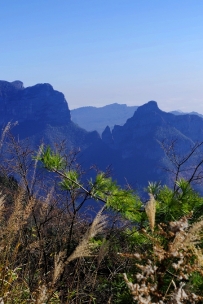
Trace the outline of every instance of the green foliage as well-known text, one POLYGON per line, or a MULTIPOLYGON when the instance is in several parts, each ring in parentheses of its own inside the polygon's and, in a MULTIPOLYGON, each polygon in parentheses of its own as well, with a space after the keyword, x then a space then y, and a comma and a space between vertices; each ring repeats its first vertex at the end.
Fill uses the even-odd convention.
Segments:
POLYGON ((70 190, 77 189, 78 188, 79 180, 78 181, 79 174, 75 171, 71 170, 69 171, 64 173, 64 176, 61 182, 60 183, 61 188, 64 190, 70 190))
POLYGON ((56 171, 60 174, 61 180, 60 185, 63 190, 70 190, 79 189, 84 191, 88 195, 92 198, 96 200, 100 200, 106 203, 106 207, 114 210, 115 211, 119 212, 127 219, 138 223, 141 219, 141 213, 139 212, 142 205, 141 201, 139 199, 132 190, 123 189, 114 181, 109 177, 106 177, 104 173, 99 173, 96 177, 94 182, 90 179, 89 184, 90 189, 86 189, 83 184, 82 185, 78 179, 79 176, 77 170, 66 170, 64 161, 62 157, 58 153, 54 153, 48 146, 46 149, 42 151, 41 156, 37 158, 43 163, 44 167, 51 171, 56 171))
POLYGON ((59 153, 56 152, 56 153, 52 151, 50 147, 48 145, 45 150, 43 147, 41 154, 37 159, 41 161, 46 169, 50 171, 59 170, 63 169, 65 166, 65 162, 64 160, 59 153))
POLYGON ((165 303, 171 303, 175 301, 178 303, 202 303, 203 297, 203 252, 201 248, 203 241, 201 231, 203 227, 202 212, 203 200, 191 187, 189 183, 182 179, 176 183, 177 187, 174 191, 165 186, 161 187, 156 183, 149 184, 148 191, 151 195, 145 209, 148 220, 144 220, 139 229, 139 226, 126 230, 129 242, 134 244, 134 254, 123 253, 119 254, 124 257, 128 256, 135 260, 136 269, 133 281, 129 280, 130 274, 124 276, 125 281, 129 288, 136 303, 142 304, 148 296, 148 301, 157 303, 161 300, 165 303), (179 298, 183 288, 184 292, 184 298, 179 298), (151 228, 153 224, 154 229, 151 228))
POLYGON ((146 189, 147 192, 150 193, 156 198, 156 197, 159 192, 161 188, 161 183, 159 182, 150 182, 149 181, 148 186, 146 189))
POLYGON ((107 202, 107 206, 111 207, 114 210, 118 211, 127 219, 131 221, 138 222, 140 222, 141 218, 141 214, 140 211, 142 204, 135 194, 130 190, 123 190, 118 188, 108 199, 107 202))
POLYGON ((132 299, 129 291, 123 279, 122 274, 118 274, 110 283, 109 280, 104 280, 104 281, 100 286, 101 289, 103 290, 111 288, 112 298, 112 303, 118 304, 122 304, 131 303, 132 299))
POLYGON ((142 204, 138 197, 135 194, 132 190, 124 189, 117 185, 117 183, 110 178, 105 177, 105 173, 101 173, 97 175, 94 184, 91 180, 90 184, 92 187, 92 192, 94 196, 102 198, 106 203, 107 208, 111 208, 115 211, 119 212, 127 219, 135 222, 139 222, 141 219, 141 215, 140 211, 142 204))
POLYGON ((133 249, 137 248, 139 251, 139 249, 142 250, 143 246, 148 244, 148 245, 152 243, 148 236, 140 232, 136 227, 132 227, 131 229, 129 228, 125 229, 124 233, 126 236, 130 246, 133 249))
POLYGON ((178 189, 175 192, 166 186, 161 187, 156 195, 157 207, 157 213, 156 217, 158 221, 163 221, 161 222, 168 221, 178 219, 184 215, 186 215, 192 212, 196 215, 192 218, 195 220, 200 216, 200 211, 203 207, 203 198, 199 196, 199 194, 192 189, 190 184, 188 182, 182 179, 177 182, 178 189))
POLYGON ((191 275, 189 281, 190 289, 195 293, 197 293, 203 296, 203 275, 198 272, 194 271, 191 275))

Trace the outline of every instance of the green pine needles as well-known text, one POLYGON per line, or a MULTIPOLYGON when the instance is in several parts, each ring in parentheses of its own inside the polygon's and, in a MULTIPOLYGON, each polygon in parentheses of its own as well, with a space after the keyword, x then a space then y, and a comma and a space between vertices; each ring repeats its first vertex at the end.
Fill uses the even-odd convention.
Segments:
POLYGON ((17 155, 6 163, 6 168, 12 164, 11 171, 18 176, 19 184, 15 179, 16 187, 10 186, 12 178, 5 176, 1 182, 0 207, 0 300, 1 304, 20 304, 31 303, 61 304, 65 303, 80 304, 84 303, 95 304, 125 304, 129 303, 144 304, 176 304, 203 303, 203 199, 184 178, 177 180, 173 189, 159 183, 149 183, 147 190, 150 199, 145 204, 132 189, 120 187, 111 177, 103 172, 96 172, 95 178, 87 179, 74 157, 74 153, 67 155, 60 150, 43 147, 35 158, 27 149, 27 154, 13 141, 17 155), (40 163, 48 172, 41 181, 37 174, 30 182, 29 175, 31 161, 35 172, 40 163), (100 211, 96 213, 89 205, 90 199, 100 211), (39 192, 45 194, 39 198, 39 192))
POLYGON ((140 221, 141 215, 139 211, 142 205, 141 201, 135 193, 130 189, 123 189, 114 181, 110 177, 106 177, 105 173, 101 172, 97 174, 94 181, 89 180, 87 186, 83 185, 79 178, 79 173, 75 170, 68 168, 68 171, 65 165, 65 161, 59 153, 51 151, 50 147, 46 147, 48 148, 42 150, 40 155, 37 159, 42 162, 43 166, 50 171, 57 173, 61 177, 60 185, 63 190, 72 191, 83 191, 88 196, 96 200, 104 203, 106 208, 111 208, 116 211, 119 212, 129 220, 134 221, 140 221))

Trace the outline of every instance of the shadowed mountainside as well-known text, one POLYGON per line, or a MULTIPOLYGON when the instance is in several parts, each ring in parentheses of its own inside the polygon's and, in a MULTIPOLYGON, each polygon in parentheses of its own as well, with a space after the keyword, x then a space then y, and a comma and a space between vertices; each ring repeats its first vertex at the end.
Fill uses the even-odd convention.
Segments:
MULTIPOLYGON (((175 169, 171 164, 166 156, 166 152, 162 148, 163 145, 170 147, 171 143, 175 143, 174 150, 180 161, 196 143, 203 141, 203 119, 196 115, 174 115, 160 110, 155 101, 151 101, 137 108, 132 117, 128 119, 124 125, 115 125, 112 130, 108 125, 103 132, 102 139, 96 131, 88 132, 81 128, 71 121, 70 110, 63 94, 54 90, 52 86, 48 84, 38 84, 32 87, 24 88, 21 81, 8 82, 4 81, 0 81, 0 125, 2 129, 10 122, 19 122, 12 128, 12 132, 21 143, 28 137, 32 148, 36 149, 42 141, 47 144, 52 146, 65 140, 67 149, 80 149, 79 161, 85 169, 93 165, 104 171, 110 166, 113 178, 117 180, 119 184, 123 185, 127 183, 131 184, 133 188, 143 190, 147 185, 148 181, 160 181, 169 185, 174 178, 174 173, 163 170, 163 166, 171 171, 175 169)), ((197 153, 194 154, 192 159, 183 168, 183 174, 188 174, 188 168, 198 163, 203 152, 201 146, 197 153)), ((118 105, 111 105, 112 108, 118 108, 118 105)), ((127 108, 127 105, 121 105, 121 108, 127 108)))
MULTIPOLYGON (((122 126, 115 125, 112 131, 107 126, 102 135, 103 142, 99 148, 93 145, 91 149, 87 149, 84 153, 88 153, 92 155, 92 163, 105 165, 112 164, 113 172, 114 177, 123 185, 127 181, 135 188, 139 189, 147 185, 148 181, 161 181, 169 185, 174 178, 174 174, 164 171, 163 168, 167 168, 171 170, 175 170, 169 161, 164 150, 160 147, 163 145, 170 147, 171 143, 174 142, 175 146, 174 150, 179 160, 185 156, 196 143, 203 141, 203 119, 196 115, 181 115, 177 116, 172 114, 161 111, 158 107, 156 101, 150 101, 137 109, 132 118, 128 119, 126 123, 122 126)), ((195 156, 187 163, 187 166, 198 163, 201 156, 201 149, 195 156)), ((184 170, 188 168, 184 167, 184 170)))
POLYGON ((53 89, 53 87, 49 84, 40 84, 30 87, 24 88, 23 83, 20 81, 9 82, 5 81, 0 81, 0 124, 3 129, 9 122, 13 123, 17 122, 16 126, 12 128, 12 133, 22 140, 29 137, 31 144, 35 149, 42 139, 47 144, 53 145, 54 142, 60 142, 65 140, 66 144, 69 149, 78 147, 83 148, 87 147, 91 142, 99 138, 98 132, 87 132, 75 124, 71 121, 70 112, 67 102, 63 94, 53 89))

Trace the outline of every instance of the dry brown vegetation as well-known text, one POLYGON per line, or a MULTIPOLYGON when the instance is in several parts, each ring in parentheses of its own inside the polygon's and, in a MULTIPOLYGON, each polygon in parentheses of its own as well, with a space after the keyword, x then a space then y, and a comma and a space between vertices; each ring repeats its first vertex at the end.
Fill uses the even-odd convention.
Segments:
POLYGON ((0 223, 1 227, 0 242, 0 266, 1 270, 0 277, 0 288, 2 303, 82 303, 88 301, 88 303, 93 303, 94 294, 90 292, 97 288, 97 275, 103 260, 109 249, 109 242, 102 237, 98 243, 93 241, 94 237, 103 234, 105 230, 107 216, 103 214, 103 210, 98 211, 91 224, 84 215, 76 215, 73 220, 73 214, 55 206, 56 201, 49 197, 49 203, 40 201, 30 197, 20 188, 14 196, 12 205, 7 205, 5 196, 1 195, 0 200, 0 223))
POLYGON ((175 191, 152 183, 148 189, 150 198, 146 205, 139 202, 131 189, 123 190, 105 174, 98 172, 94 180, 84 182, 83 172, 77 162, 75 152, 71 152, 67 155, 63 153, 63 147, 56 146, 56 152, 41 149, 36 153, 30 150, 26 142, 21 146, 11 135, 6 146, 8 159, 1 162, 0 193, 0 304, 25 303, 75 304, 88 303, 126 304, 130 303, 145 304, 186 304, 203 302, 203 240, 202 236, 203 220, 203 200, 184 179, 177 182, 175 191))
MULTIPOLYGON (((113 247, 120 242, 119 237, 121 229, 116 228, 116 222, 121 219, 119 215, 107 214, 96 200, 96 211, 88 206, 90 197, 84 191, 74 186, 68 190, 61 191, 60 176, 52 176, 39 166, 37 171, 38 160, 31 157, 37 154, 30 149, 26 142, 23 147, 10 136, 7 148, 9 157, 1 166, 2 175, 0 179, 0 185, 2 192, 0 196, 0 298, 0 304, 14 303, 105 303, 114 301, 116 296, 113 285, 116 278, 125 268, 127 262, 118 257, 113 247), (12 173, 17 177, 18 182, 13 178, 9 177, 12 173)), ((82 174, 80 167, 75 161, 76 153, 72 152, 63 158, 67 161, 69 171, 77 170, 78 174, 82 174)), ((123 283, 122 288, 127 292, 123 283)), ((122 225, 126 225, 124 220, 122 225)))

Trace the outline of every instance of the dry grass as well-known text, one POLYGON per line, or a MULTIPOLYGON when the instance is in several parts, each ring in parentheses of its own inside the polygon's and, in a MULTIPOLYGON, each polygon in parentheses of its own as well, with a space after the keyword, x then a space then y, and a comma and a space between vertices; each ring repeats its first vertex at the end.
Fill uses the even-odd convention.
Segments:
POLYGON ((152 243, 152 250, 147 250, 141 254, 137 253, 128 257, 136 258, 136 263, 137 271, 135 275, 136 282, 132 283, 124 272, 124 279, 133 297, 137 304, 152 304, 150 303, 164 304, 202 303, 203 297, 199 296, 190 290, 187 283, 192 273, 198 273, 203 277, 203 250, 198 245, 202 240, 202 236, 203 220, 201 219, 189 226, 188 219, 192 215, 184 216, 180 220, 173 222, 169 222, 168 225, 164 224, 158 224, 154 232, 154 222, 153 217, 155 213, 153 205, 153 197, 148 204, 146 211, 149 221, 149 225, 153 233, 153 237, 144 230, 143 231, 144 235, 147 236, 152 243), (169 282, 165 289, 163 287, 164 282, 169 282))
POLYGON ((150 199, 147 203, 145 207, 145 211, 148 217, 149 223, 150 229, 151 227, 152 233, 154 230, 155 222, 156 206, 156 202, 154 197, 153 194, 149 193, 150 199))
MULTIPOLYGON (((53 199, 51 194, 47 197, 46 202, 42 203, 33 198, 28 198, 24 190, 19 190, 14 196, 14 201, 13 206, 6 207, 6 196, 0 195, 0 224, 1 228, 0 239, 0 295, 2 303, 21 303, 62 303, 57 296, 56 300, 56 292, 61 283, 60 280, 67 268, 69 263, 77 259, 92 256, 92 251, 93 247, 91 241, 97 235, 102 233, 106 225, 106 215, 103 215, 103 209, 97 214, 92 223, 82 235, 79 230, 79 243, 70 255, 66 247, 69 228, 68 221, 71 220, 70 216, 50 203, 53 199), (23 298, 27 299, 25 302, 23 298)), ((81 227, 84 229, 84 223, 81 227)))

